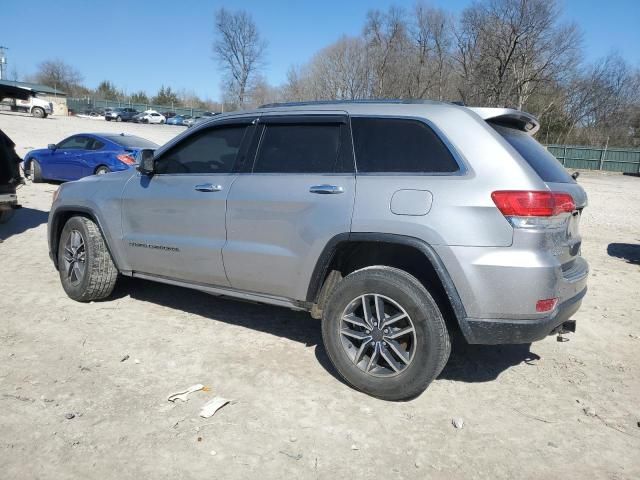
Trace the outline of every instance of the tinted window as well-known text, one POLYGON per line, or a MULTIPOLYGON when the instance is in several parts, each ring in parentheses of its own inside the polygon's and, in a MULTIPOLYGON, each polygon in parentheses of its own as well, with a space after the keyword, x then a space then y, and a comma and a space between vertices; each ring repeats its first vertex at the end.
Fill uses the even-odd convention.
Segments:
POLYGON ((557 183, 576 183, 557 159, 532 137, 526 133, 515 129, 496 125, 492 125, 494 129, 500 133, 518 152, 527 162, 544 182, 557 183))
POLYGON ((91 145, 91 150, 98 150, 102 149, 105 145, 102 141, 94 139, 91 145))
POLYGON ((357 168, 359 172, 403 172, 426 173, 449 173, 458 171, 459 167, 449 150, 431 128, 421 121, 406 119, 376 118, 352 118, 352 127, 357 168))
POLYGON ((115 143, 125 148, 147 148, 154 149, 158 148, 158 145, 150 141, 137 136, 129 135, 117 135, 109 136, 105 135, 104 137, 110 141, 115 143))
POLYGON ((336 171, 336 166, 340 144, 340 125, 313 124, 299 125, 275 125, 266 125, 258 155, 253 171, 260 173, 328 173, 336 171))
POLYGON ((234 126, 204 130, 188 137, 160 157, 156 162, 156 172, 169 174, 176 173, 228 173, 232 171, 247 126, 234 126))
POLYGON ((87 149, 90 142, 92 142, 92 139, 82 136, 74 136, 69 138, 62 141, 58 146, 59 149, 87 149))

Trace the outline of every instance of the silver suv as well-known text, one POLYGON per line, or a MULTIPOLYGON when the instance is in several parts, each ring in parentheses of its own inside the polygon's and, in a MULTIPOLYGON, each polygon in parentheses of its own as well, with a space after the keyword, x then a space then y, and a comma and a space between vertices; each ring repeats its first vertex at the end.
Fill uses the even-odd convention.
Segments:
POLYGON ((585 296, 588 265, 580 255, 579 218, 587 201, 585 192, 551 155, 531 137, 540 126, 533 116, 512 109, 472 108, 437 102, 324 102, 265 106, 255 111, 220 115, 187 131, 154 152, 142 151, 137 171, 123 171, 61 185, 52 206, 48 224, 50 253, 66 293, 75 300, 88 301, 109 297, 120 274, 306 311, 321 319, 325 348, 338 373, 353 387, 383 399, 398 400, 416 397, 439 375, 450 354, 450 334, 459 329, 467 342, 485 344, 528 343, 574 326, 569 320, 585 296))

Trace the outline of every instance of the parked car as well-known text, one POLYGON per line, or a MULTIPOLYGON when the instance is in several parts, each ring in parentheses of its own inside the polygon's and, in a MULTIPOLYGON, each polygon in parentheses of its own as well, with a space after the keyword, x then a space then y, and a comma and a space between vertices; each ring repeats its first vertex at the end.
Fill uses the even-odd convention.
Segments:
POLYGON ((188 126, 186 127, 191 127, 202 117, 196 116, 192 117, 190 117, 186 119, 183 120, 183 125, 188 126))
POLYGON ((133 117, 139 113, 136 109, 127 107, 123 107, 121 108, 115 108, 105 113, 105 120, 109 121, 113 120, 117 122, 124 121, 131 121, 133 117))
POLYGON ((13 215, 15 209, 20 208, 17 197, 16 187, 24 182, 19 170, 20 158, 15 151, 15 144, 0 128, 0 223, 6 223, 13 215))
POLYGON ((443 369, 449 357, 451 331, 459 331, 470 344, 531 343, 553 333, 575 330, 571 316, 577 311, 586 292, 588 265, 580 253, 579 223, 587 195, 552 155, 532 137, 540 123, 528 113, 505 108, 469 108, 448 103, 398 102, 300 103, 222 115, 193 127, 154 152, 142 149, 137 173, 131 170, 62 185, 50 210, 48 232, 50 254, 66 293, 73 299, 85 302, 109 297, 120 274, 197 289, 206 292, 307 311, 321 320, 322 337, 329 359, 347 383, 367 393, 388 400, 404 400, 420 394, 443 369))
POLYGON ((167 124, 170 125, 178 125, 183 126, 186 124, 183 122, 190 120, 192 116, 188 115, 175 115, 174 117, 167 119, 167 124))
POLYGON ((98 175, 116 171, 127 170, 136 163, 135 159, 138 152, 142 149, 157 149, 157 144, 145 139, 132 135, 108 133, 100 134, 88 134, 82 133, 67 138, 56 144, 51 144, 45 149, 32 150, 26 154, 23 164, 23 168, 34 182, 40 182, 48 180, 64 181, 75 180, 94 174, 98 175))
POLYGON ((161 114, 156 111, 151 110, 147 110, 138 118, 138 122, 141 123, 158 124, 162 124, 166 123, 166 119, 164 115, 161 114))

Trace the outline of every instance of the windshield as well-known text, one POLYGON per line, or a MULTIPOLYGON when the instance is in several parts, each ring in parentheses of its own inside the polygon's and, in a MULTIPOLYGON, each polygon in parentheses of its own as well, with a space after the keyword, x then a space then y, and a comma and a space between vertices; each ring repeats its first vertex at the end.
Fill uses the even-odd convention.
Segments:
POLYGON ((117 144, 125 148, 137 148, 144 149, 142 148, 154 149, 158 148, 158 145, 150 141, 137 136, 129 135, 124 136, 120 135, 115 135, 111 136, 103 136, 108 140, 117 144))
POLYGON ((576 183, 558 160, 543 146, 527 133, 512 128, 491 124, 493 128, 505 138, 510 145, 515 148, 522 157, 533 169, 544 182, 549 183, 576 183))

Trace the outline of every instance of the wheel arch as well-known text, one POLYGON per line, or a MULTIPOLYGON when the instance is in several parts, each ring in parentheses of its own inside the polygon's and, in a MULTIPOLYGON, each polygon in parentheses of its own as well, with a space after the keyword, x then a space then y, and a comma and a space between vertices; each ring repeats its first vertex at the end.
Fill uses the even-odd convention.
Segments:
POLYGON ((50 255, 56 269, 58 269, 58 258, 57 253, 59 245, 59 240, 64 226, 71 217, 78 216, 85 217, 93 221, 97 226, 103 238, 108 251, 117 269, 119 270, 118 259, 114 254, 114 250, 111 247, 109 238, 105 233, 102 223, 98 215, 91 209, 86 207, 72 206, 68 207, 60 207, 56 209, 50 221, 49 235, 50 255))
MULTIPOLYGON (((466 312, 458 291, 449 273, 441 259, 431 245, 415 237, 384 233, 343 233, 335 236, 327 243, 316 264, 310 280, 306 299, 308 303, 315 304, 327 298, 327 294, 322 294, 323 285, 331 272, 337 270, 344 276, 354 271, 367 266, 381 265, 400 268, 413 275, 428 288, 443 312, 448 324, 453 320, 467 338, 466 312)), ((315 308, 320 311, 322 304, 315 308)))

